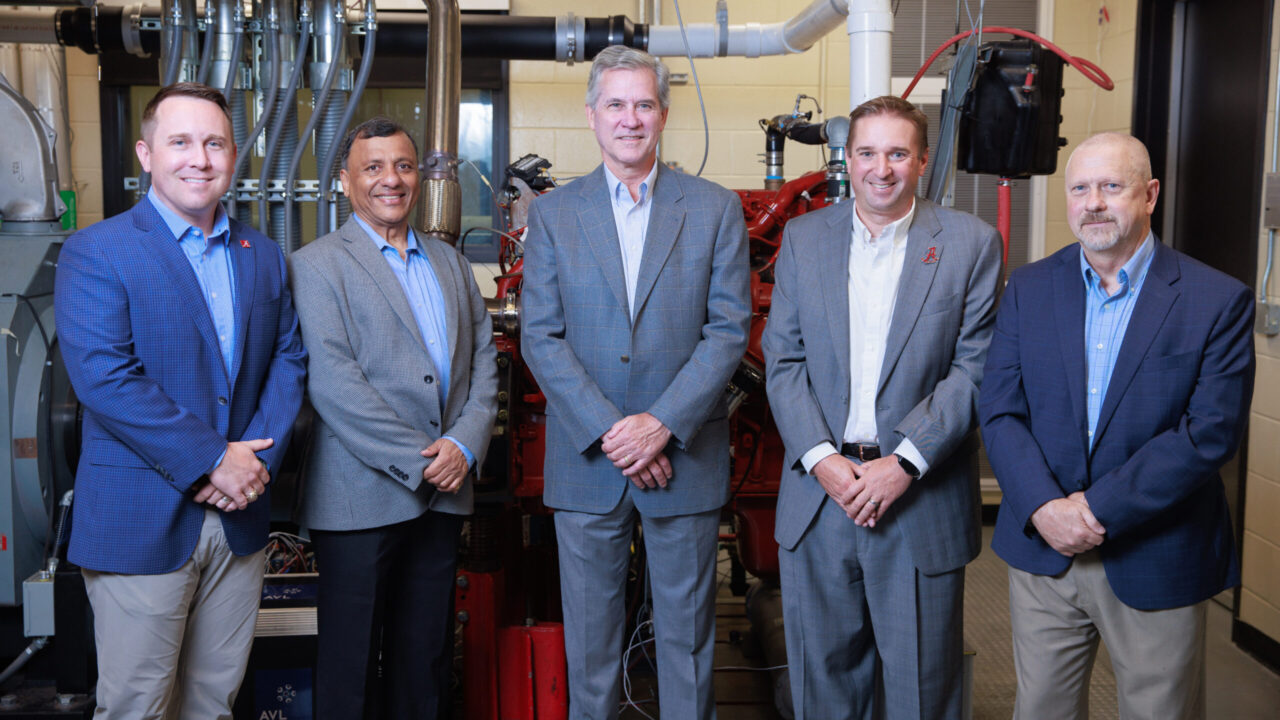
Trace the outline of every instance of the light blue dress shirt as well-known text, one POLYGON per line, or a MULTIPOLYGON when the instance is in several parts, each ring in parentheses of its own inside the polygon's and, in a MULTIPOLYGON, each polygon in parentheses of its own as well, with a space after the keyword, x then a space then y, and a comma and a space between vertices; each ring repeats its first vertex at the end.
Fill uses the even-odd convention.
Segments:
POLYGON ((201 229, 188 223, 159 199, 153 186, 148 193, 148 198, 174 236, 191 266, 205 298, 217 336, 229 381, 234 381, 233 369, 236 345, 235 311, 236 291, 233 279, 228 217, 221 205, 217 206, 212 233, 207 238, 201 229))
POLYGON ((1080 257, 1086 300, 1085 337, 1087 383, 1086 388, 1089 444, 1092 448, 1100 412, 1128 325, 1154 254, 1154 236, 1149 232, 1147 237, 1118 273, 1119 289, 1109 297, 1103 289, 1098 274, 1091 268, 1082 250, 1080 257))
MULTIPOLYGON (((451 361, 448 330, 443 292, 429 260, 419 246, 412 228, 407 229, 407 248, 405 259, 401 259, 399 252, 357 215, 351 215, 372 240, 388 263, 404 292, 427 351, 437 371, 441 407, 446 407, 450 381, 451 361)), ((458 440, 446 435, 463 453, 469 465, 474 465, 475 455, 458 440)))
POLYGON ((652 168, 639 187, 639 200, 633 200, 626 185, 609 170, 608 165, 604 166, 605 179, 610 192, 611 204, 620 245, 630 313, 634 320, 634 300, 652 206, 652 189, 657 176, 658 165, 656 159, 652 168))

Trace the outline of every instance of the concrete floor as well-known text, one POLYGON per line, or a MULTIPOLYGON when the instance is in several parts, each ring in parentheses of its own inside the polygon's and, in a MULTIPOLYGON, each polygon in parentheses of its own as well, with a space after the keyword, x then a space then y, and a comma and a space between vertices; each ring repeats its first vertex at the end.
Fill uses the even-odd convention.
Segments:
MULTIPOLYGON (((1011 717, 1016 685, 1010 643, 1006 566, 989 548, 991 527, 984 527, 984 552, 966 570, 966 643, 975 651, 972 720, 1006 720, 1011 717)), ((742 599, 730 594, 727 581, 727 558, 722 550, 721 577, 717 608, 717 642, 715 656, 715 687, 719 720, 777 720, 782 717, 773 706, 773 678, 752 638, 742 599)), ((1230 640, 1231 616, 1229 608, 1211 601, 1208 616, 1207 717, 1211 720, 1274 720, 1280 717, 1280 677, 1236 647, 1230 640)), ((1090 719, 1099 720, 1118 718, 1115 679, 1104 647, 1095 666, 1090 697, 1090 719)), ((628 720, 659 717, 656 682, 643 659, 635 664, 631 676, 632 707, 625 707, 620 717, 628 720)))

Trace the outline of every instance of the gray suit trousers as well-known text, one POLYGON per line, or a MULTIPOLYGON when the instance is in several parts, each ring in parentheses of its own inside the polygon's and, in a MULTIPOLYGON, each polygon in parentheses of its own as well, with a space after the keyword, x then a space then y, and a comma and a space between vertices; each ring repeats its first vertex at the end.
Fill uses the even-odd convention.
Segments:
POLYGON ((931 577, 916 570, 893 507, 873 529, 857 527, 830 498, 824 498, 817 517, 793 551, 779 550, 787 651, 796 720, 871 720, 872 716, 889 720, 955 720, 962 715, 963 591, 964 567, 931 577))
MULTIPOLYGON (((626 624, 624 591, 634 522, 638 515, 631 495, 640 491, 629 484, 617 507, 605 515, 559 510, 555 513, 569 678, 570 718, 574 720, 615 720, 619 714, 624 632, 626 624)), ((641 517, 652 594, 661 717, 694 720, 715 720, 715 708, 712 681, 715 618, 716 558, 720 510, 669 517, 641 517)))

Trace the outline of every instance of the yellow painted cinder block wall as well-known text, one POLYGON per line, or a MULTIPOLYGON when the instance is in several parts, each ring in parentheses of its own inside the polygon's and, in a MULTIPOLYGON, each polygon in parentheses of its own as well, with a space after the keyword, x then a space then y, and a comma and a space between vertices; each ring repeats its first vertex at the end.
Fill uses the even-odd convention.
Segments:
POLYGON ((68 110, 72 138, 71 149, 71 164, 76 186, 78 211, 77 218, 78 226, 82 228, 103 219, 103 206, 100 114, 99 109, 99 86, 97 57, 74 48, 66 48, 66 59, 68 110))
MULTIPOLYGON (((1242 554, 1243 576, 1239 619, 1264 633, 1274 640, 1280 641, 1280 520, 1280 444, 1277 440, 1280 436, 1280 338, 1257 334, 1255 338, 1257 353, 1257 368, 1248 442, 1248 469, 1242 554)), ((1268 103, 1265 169, 1269 170, 1275 117, 1275 82, 1280 54, 1280 18, 1280 12, 1273 19, 1271 58, 1271 86, 1268 103)), ((1267 260, 1266 249, 1267 232, 1263 228, 1259 238, 1259 284, 1267 260)), ((1266 290, 1273 300, 1280 291, 1280 283, 1274 273, 1266 290)))
POLYGON ((1053 42, 1071 54, 1090 60, 1101 67, 1115 83, 1115 90, 1105 92, 1073 68, 1064 68, 1064 97, 1060 134, 1069 141, 1059 154, 1058 172, 1049 178, 1046 202, 1046 226, 1045 255, 1050 254, 1076 241, 1067 224, 1064 181, 1066 162, 1074 147, 1094 133, 1105 131, 1131 131, 1136 43, 1137 0, 1107 0, 1110 22, 1100 22, 1097 3, 1057 2, 1054 8, 1053 42))

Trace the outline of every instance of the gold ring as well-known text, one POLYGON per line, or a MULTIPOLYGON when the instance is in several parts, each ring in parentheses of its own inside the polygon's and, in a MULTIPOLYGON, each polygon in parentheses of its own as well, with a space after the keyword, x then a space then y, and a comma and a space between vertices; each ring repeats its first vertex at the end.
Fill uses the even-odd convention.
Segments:
POLYGON ((259 497, 257 492, 252 490, 248 490, 246 494, 246 499, 250 502, 256 501, 259 497))

